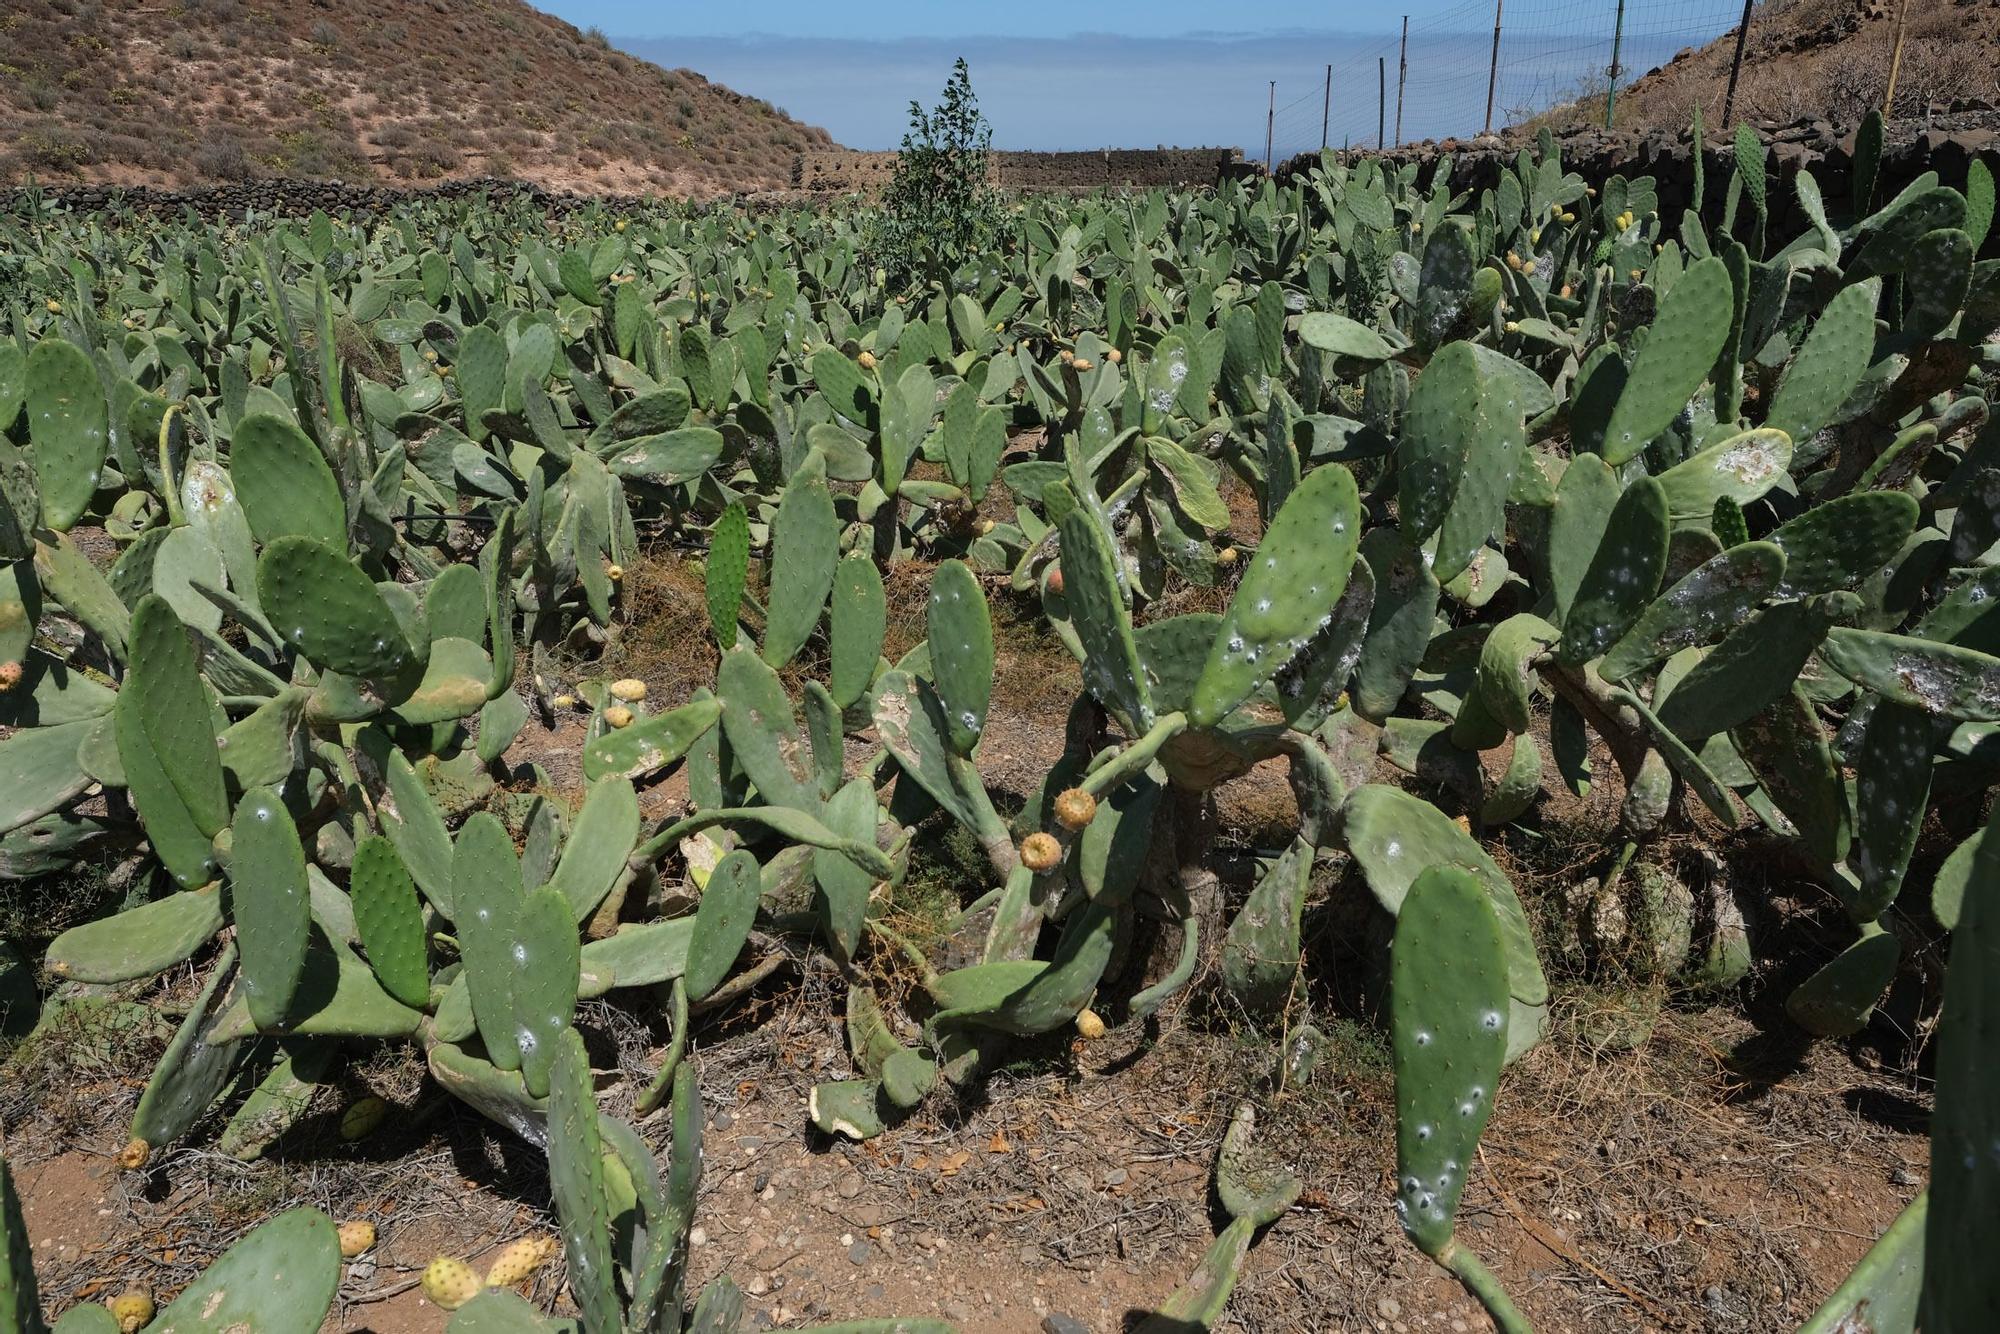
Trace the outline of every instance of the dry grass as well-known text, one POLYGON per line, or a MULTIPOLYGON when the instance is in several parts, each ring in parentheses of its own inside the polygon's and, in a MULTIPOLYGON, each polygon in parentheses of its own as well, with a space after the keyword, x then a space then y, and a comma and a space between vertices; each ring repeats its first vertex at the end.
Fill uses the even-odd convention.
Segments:
POLYGON ((741 96, 692 72, 661 70, 516 0, 342 0, 339 7, 260 0, 186 0, 143 6, 96 0, 14 0, 0 17, 0 181, 35 177, 159 185, 260 176, 420 183, 454 176, 513 175, 556 187, 698 195, 785 186, 799 151, 831 143, 823 131, 798 124, 764 101, 741 96))

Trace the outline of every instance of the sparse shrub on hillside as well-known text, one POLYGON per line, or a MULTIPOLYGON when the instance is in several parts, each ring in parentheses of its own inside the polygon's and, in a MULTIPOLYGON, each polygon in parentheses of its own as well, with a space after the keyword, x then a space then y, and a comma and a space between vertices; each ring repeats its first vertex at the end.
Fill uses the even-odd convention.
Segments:
POLYGON ((199 54, 201 44, 193 32, 181 28, 169 34, 162 45, 168 55, 177 60, 191 60, 199 54))
POLYGON ((194 154, 194 165, 198 173, 205 178, 228 181, 239 181, 249 178, 253 173, 249 155, 241 142, 232 136, 217 136, 205 140, 194 154))
POLYGON ((1001 224, 998 196, 986 180, 992 129, 979 110, 966 61, 958 58, 939 104, 927 114, 918 102, 910 103, 910 128, 903 139, 894 176, 886 192, 873 244, 875 258, 895 285, 913 285, 944 278, 991 240, 1001 224))

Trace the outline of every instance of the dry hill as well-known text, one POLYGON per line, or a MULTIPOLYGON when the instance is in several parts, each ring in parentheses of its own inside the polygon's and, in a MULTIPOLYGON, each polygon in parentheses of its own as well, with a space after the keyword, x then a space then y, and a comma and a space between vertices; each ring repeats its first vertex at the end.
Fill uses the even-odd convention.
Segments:
POLYGON ((600 32, 583 32, 518 0, 5 0, 0 5, 0 178, 167 185, 268 176, 416 183, 463 176, 513 176, 556 188, 698 196, 787 185, 799 151, 831 144, 825 132, 686 70, 667 70, 612 49, 600 32))
MULTIPOLYGON (((1839 125, 1851 125, 1881 103, 1887 86, 1899 0, 1763 0, 1751 20, 1736 105, 1737 119, 1776 124, 1821 117, 1839 125)), ((1892 115, 1917 119, 2000 106, 2000 0, 1907 0, 1903 56, 1892 115)), ((1734 30, 1706 46, 1687 50, 1618 94, 1619 125, 1639 129, 1685 130, 1698 104, 1709 127, 1719 123, 1736 36, 1734 30)), ((1602 114, 1600 91, 1577 105, 1540 118, 1560 127, 1568 120, 1591 121, 1602 114)))

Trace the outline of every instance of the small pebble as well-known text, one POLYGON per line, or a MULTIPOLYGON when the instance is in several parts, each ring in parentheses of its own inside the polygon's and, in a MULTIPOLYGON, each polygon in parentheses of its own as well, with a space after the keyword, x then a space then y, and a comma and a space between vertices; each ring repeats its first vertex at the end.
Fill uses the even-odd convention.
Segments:
POLYGON ((848 1257, 851 1263, 858 1266, 867 1264, 873 1253, 870 1243, 865 1240, 857 1240, 848 1247, 848 1257))
POLYGON ((1122 1185, 1130 1178, 1127 1170, 1123 1168, 1115 1168, 1107 1172, 1104 1178, 1106 1185, 1114 1187, 1122 1185))
POLYGON ((1069 1316, 1058 1313, 1051 1313, 1042 1319, 1042 1329, 1045 1334, 1090 1334, 1089 1328, 1081 1322, 1069 1316))
POLYGON ((1383 1318, 1392 1321, 1401 1315, 1400 1303, 1393 1297, 1385 1295, 1378 1300, 1377 1307, 1379 1315, 1383 1318))

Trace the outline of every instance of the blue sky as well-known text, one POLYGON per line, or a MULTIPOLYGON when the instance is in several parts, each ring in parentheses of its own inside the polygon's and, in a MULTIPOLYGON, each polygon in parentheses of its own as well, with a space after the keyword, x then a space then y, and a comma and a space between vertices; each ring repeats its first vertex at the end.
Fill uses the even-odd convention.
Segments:
MULTIPOLYGON (((1398 27, 1406 9, 1412 21, 1402 138, 1477 133, 1484 118, 1492 0, 1397 0, 1381 5, 1269 0, 1254 6, 1157 0, 1103 7, 1028 0, 984 6, 949 0, 876 0, 856 6, 776 0, 738 6, 630 0, 536 0, 542 7, 578 25, 601 27, 622 49, 667 66, 693 69, 736 90, 766 98, 853 148, 893 148, 901 137, 912 98, 932 104, 960 53, 971 62, 974 85, 999 147, 1051 149, 1218 145, 1263 155, 1271 80, 1276 80, 1275 148, 1278 155, 1319 146, 1329 63, 1334 67, 1326 136, 1335 144, 1375 140, 1381 78, 1386 138, 1394 139, 1398 27)), ((1494 121, 1559 101, 1608 66, 1615 0, 1508 0, 1494 121)), ((1740 0, 1629 4, 1622 62, 1635 75, 1731 27, 1740 0)))

